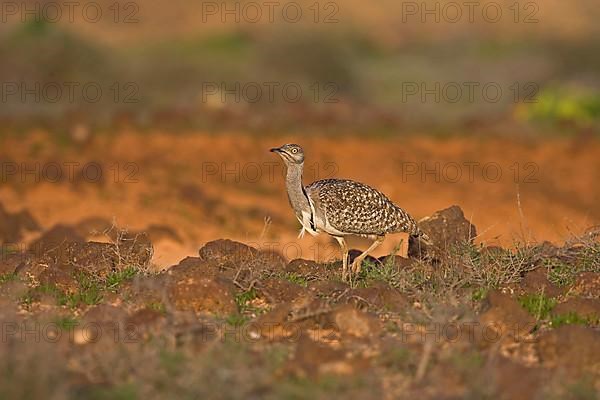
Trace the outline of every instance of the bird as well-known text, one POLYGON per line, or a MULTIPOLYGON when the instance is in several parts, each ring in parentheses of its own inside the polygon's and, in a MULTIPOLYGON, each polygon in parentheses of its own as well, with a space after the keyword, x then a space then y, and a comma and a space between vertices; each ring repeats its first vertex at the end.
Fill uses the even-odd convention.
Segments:
POLYGON ((418 226, 415 220, 404 210, 395 204, 383 193, 363 183, 346 179, 328 179, 318 180, 306 186, 303 185, 303 174, 305 155, 302 147, 296 144, 285 144, 269 150, 280 156, 286 166, 286 176, 285 181, 289 202, 301 226, 299 238, 303 237, 306 232, 314 236, 324 232, 330 235, 339 243, 342 253, 342 279, 351 281, 353 276, 358 276, 361 270, 363 260, 373 251, 383 243, 387 234, 405 232, 427 244, 431 244, 429 237, 418 226), (369 248, 356 257, 349 269, 348 262, 348 247, 344 237, 354 235, 375 239, 369 248))

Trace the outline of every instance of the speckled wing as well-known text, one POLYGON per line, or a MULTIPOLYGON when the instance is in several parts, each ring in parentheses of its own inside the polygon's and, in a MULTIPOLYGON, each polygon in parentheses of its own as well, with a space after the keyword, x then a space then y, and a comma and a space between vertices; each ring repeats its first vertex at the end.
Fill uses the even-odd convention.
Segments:
POLYGON ((369 235, 380 235, 388 233, 403 232, 414 234, 420 234, 415 221, 403 210, 388 199, 384 194, 369 186, 355 181, 335 179, 327 179, 314 182, 306 187, 306 191, 314 201, 317 215, 322 214, 330 225, 337 230, 346 234, 369 235))

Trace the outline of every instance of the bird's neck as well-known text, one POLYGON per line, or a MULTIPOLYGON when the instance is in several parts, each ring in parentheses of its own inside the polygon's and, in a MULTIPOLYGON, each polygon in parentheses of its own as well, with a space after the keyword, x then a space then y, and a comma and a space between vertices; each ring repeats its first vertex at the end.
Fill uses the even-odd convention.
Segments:
POLYGON ((293 165, 288 165, 286 176, 286 186, 290 203, 297 216, 301 218, 303 211, 310 213, 310 206, 308 198, 302 182, 303 164, 295 164, 293 165))

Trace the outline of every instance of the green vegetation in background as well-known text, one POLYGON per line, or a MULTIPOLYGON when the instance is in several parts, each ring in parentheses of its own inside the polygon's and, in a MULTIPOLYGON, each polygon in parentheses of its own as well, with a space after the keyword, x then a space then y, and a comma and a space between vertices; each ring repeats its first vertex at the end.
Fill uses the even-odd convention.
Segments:
POLYGON ((531 121, 554 125, 564 123, 568 123, 579 128, 586 128, 598 123, 600 120, 600 92, 580 89, 552 88, 545 88, 538 96, 537 102, 525 105, 519 112, 519 116, 524 119, 531 121))

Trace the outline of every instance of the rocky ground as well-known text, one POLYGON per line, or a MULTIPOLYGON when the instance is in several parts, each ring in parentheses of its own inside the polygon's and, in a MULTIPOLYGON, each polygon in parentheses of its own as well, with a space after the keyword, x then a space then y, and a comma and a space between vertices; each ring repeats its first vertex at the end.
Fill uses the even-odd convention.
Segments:
MULTIPOLYGON (((592 229, 579 240, 570 240, 559 247, 546 242, 505 249, 473 244, 476 229, 456 206, 435 213, 419 223, 436 245, 428 248, 412 242, 408 259, 393 255, 365 260, 362 273, 351 282, 340 281, 340 261, 322 265, 306 259, 285 260, 278 252, 261 250, 231 240, 216 240, 205 244, 198 253, 159 273, 150 270, 153 248, 148 234, 113 230, 107 243, 90 242, 72 227, 58 225, 46 231, 26 249, 4 247, 0 261, 0 399, 36 399, 89 398, 98 399, 175 398, 256 399, 260 398, 455 399, 596 399, 600 387, 600 246, 592 229)), ((15 244, 26 231, 40 229, 29 213, 10 214, 0 207, 0 242, 15 244)))

